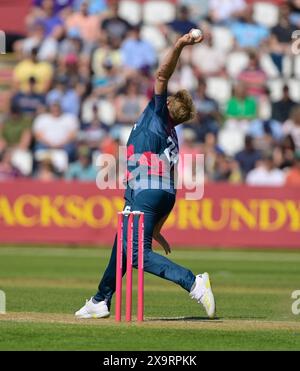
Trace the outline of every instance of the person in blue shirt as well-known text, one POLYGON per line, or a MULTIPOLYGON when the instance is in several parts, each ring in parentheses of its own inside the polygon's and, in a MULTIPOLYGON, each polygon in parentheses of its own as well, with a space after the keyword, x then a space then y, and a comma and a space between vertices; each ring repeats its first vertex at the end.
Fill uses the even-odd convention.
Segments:
MULTIPOLYGON (((215 303, 208 274, 204 273, 196 276, 189 270, 156 253, 152 249, 152 241, 153 237, 162 246, 168 255, 171 251, 170 246, 161 233, 161 229, 175 203, 176 195, 174 180, 174 171, 179 155, 178 140, 175 128, 178 125, 191 119, 195 113, 192 98, 187 91, 182 90, 169 97, 167 95, 168 82, 176 67, 179 58, 184 47, 202 42, 203 36, 195 40, 190 32, 178 39, 163 61, 157 72, 155 82, 155 94, 139 119, 134 125, 127 143, 127 167, 125 201, 124 211, 144 211, 144 271, 173 282, 179 285, 189 293, 191 297, 203 305, 209 317, 213 318, 215 314, 215 303)), ((97 293, 79 310, 74 314, 78 318, 101 318, 110 316, 111 301, 116 285, 116 253, 117 237, 116 237, 109 263, 99 285, 97 293)), ((138 239, 137 220, 134 224, 133 266, 137 268, 138 239)), ((126 260, 126 246, 128 217, 124 216, 123 253, 126 260)), ((123 275, 127 265, 123 264, 123 275)))
POLYGON ((134 25, 129 33, 129 37, 122 43, 121 47, 121 51, 123 59, 124 65, 130 68, 135 69, 140 69, 144 67, 152 67, 156 62, 156 54, 152 44, 146 41, 141 38, 141 29, 139 25, 134 25))
POLYGON ((92 182, 96 180, 97 173, 97 169, 94 165, 92 161, 92 154, 88 146, 82 146, 78 148, 78 160, 70 165, 68 170, 65 175, 65 180, 75 180, 83 182, 92 182))
POLYGON ((189 32, 187 31, 193 28, 197 28, 197 27, 196 23, 190 20, 191 16, 188 6, 182 5, 178 8, 177 16, 174 20, 168 23, 167 26, 169 27, 175 32, 179 34, 183 34, 189 32))
POLYGON ((243 16, 238 20, 233 22, 230 26, 231 32, 232 32, 238 46, 243 49, 247 48, 251 48, 255 49, 260 47, 268 38, 270 33, 267 28, 254 22, 253 17, 253 9, 250 5, 244 12, 243 16))

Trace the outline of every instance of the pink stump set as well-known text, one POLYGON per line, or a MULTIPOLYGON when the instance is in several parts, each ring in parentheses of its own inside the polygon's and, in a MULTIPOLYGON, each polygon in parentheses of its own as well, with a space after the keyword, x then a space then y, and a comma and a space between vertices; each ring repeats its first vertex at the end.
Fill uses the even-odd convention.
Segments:
POLYGON ((127 230, 127 246, 126 279, 126 309, 125 318, 128 323, 132 320, 132 271, 133 253, 134 221, 136 217, 138 220, 138 282, 137 315, 137 321, 143 321, 144 317, 144 212, 135 211, 131 212, 124 211, 118 213, 117 251, 116 268, 116 297, 115 320, 120 323, 122 316, 122 282, 123 260, 123 239, 124 217, 128 217, 127 230))

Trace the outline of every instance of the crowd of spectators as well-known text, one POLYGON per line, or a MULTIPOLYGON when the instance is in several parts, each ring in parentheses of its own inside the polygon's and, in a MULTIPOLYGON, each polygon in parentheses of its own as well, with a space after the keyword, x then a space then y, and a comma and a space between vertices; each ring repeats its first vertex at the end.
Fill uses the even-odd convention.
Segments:
POLYGON ((171 94, 184 87, 192 93, 196 108, 196 119, 177 129, 183 153, 199 153, 205 155, 205 181, 277 186, 291 185, 300 186, 300 80, 299 61, 292 51, 292 35, 300 26, 300 0, 259 2, 269 4, 274 14, 270 20, 266 13, 266 21, 258 22, 259 14, 255 14, 255 0, 177 0, 175 17, 166 22, 156 22, 150 27, 146 22, 132 22, 132 15, 119 11, 123 1, 109 0, 35 0, 26 20, 27 36, 14 44, 15 55, 18 59, 13 75, 13 83, 9 110, 0 117, 0 180, 30 177, 46 181, 59 178, 94 181, 98 172, 94 162, 99 154, 108 153, 118 157, 118 146, 125 144, 131 128, 147 104, 153 92, 154 71, 166 50, 177 37, 193 28, 201 28, 205 34, 205 42, 200 46, 186 49, 168 87, 171 94))

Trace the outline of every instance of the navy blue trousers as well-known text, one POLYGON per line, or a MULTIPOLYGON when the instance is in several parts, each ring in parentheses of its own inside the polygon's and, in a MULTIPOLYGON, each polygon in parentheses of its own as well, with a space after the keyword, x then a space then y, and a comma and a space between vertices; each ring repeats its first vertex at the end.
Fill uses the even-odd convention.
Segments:
MULTIPOLYGON (((144 271, 173 282, 179 285, 189 292, 194 284, 195 278, 194 274, 189 270, 171 261, 163 256, 152 251, 152 237, 154 228, 161 219, 170 213, 175 203, 175 195, 165 191, 159 190, 144 190, 134 196, 130 199, 126 199, 125 207, 130 208, 130 211, 139 211, 144 212, 144 271)), ((105 300, 109 307, 115 290, 116 282, 116 260, 117 236, 116 236, 110 260, 102 279, 99 285, 97 294, 93 298, 99 302, 105 300)), ((135 217, 134 230, 133 255, 133 266, 137 269, 138 245, 138 221, 135 217)), ((123 253, 123 276, 126 271, 126 253, 127 231, 127 223, 128 217, 124 216, 123 253)))

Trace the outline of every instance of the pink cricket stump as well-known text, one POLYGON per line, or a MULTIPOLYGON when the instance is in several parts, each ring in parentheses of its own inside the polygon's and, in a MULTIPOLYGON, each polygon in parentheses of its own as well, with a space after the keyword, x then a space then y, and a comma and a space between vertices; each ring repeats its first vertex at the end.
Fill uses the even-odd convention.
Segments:
POLYGON ((137 316, 137 320, 139 321, 143 321, 144 317, 144 215, 142 212, 139 216, 138 233, 138 299, 137 316))
POLYGON ((134 216, 131 212, 128 217, 127 234, 127 259, 126 280, 126 309, 125 318, 127 322, 131 322, 132 310, 132 271, 133 249, 133 218, 134 216))
POLYGON ((123 262, 123 215, 122 213, 118 213, 118 220, 117 241, 117 246, 116 279, 116 303, 115 316, 115 320, 119 322, 121 321, 122 311, 122 272, 123 266, 122 268, 123 262))

